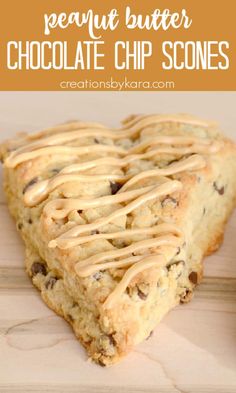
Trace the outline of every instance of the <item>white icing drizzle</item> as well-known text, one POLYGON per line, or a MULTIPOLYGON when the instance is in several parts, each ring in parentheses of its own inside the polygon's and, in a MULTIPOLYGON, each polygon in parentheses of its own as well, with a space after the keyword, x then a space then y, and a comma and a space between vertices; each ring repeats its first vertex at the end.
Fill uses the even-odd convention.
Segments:
POLYGON ((45 203, 41 219, 45 224, 50 226, 54 220, 60 220, 68 217, 70 213, 91 208, 97 208, 109 205, 117 205, 117 209, 93 222, 75 226, 49 242, 49 247, 65 250, 87 243, 100 240, 133 239, 137 236, 142 236, 142 240, 134 241, 124 248, 116 248, 93 255, 76 263, 74 267, 76 274, 81 277, 92 276, 96 271, 118 268, 127 269, 120 281, 104 303, 104 308, 110 308, 117 302, 135 276, 148 268, 165 266, 174 256, 177 250, 183 243, 184 237, 180 228, 173 223, 161 223, 148 228, 129 228, 114 232, 104 232, 104 227, 118 218, 128 215, 146 203, 181 191, 183 186, 181 182, 167 177, 186 171, 202 170, 206 165, 206 155, 213 154, 220 150, 223 142, 193 136, 171 135, 159 135, 147 138, 129 149, 119 146, 113 142, 127 138, 132 139, 138 137, 141 131, 152 129, 163 123, 183 123, 187 125, 203 127, 210 127, 209 123, 182 116, 168 116, 152 115, 150 116, 138 116, 127 119, 121 129, 111 130, 94 123, 88 124, 79 122, 48 129, 49 137, 42 132, 35 135, 30 143, 11 152, 4 162, 6 167, 13 168, 30 160, 45 156, 60 155, 76 158, 83 156, 95 155, 95 158, 66 166, 56 175, 32 185, 25 192, 24 201, 27 206, 33 207, 47 199, 52 192, 61 186, 66 187, 67 183, 118 182, 121 187, 114 195, 106 195, 95 198, 84 197, 64 199, 56 198, 45 203), (173 163, 163 168, 156 166, 152 169, 144 170, 137 174, 116 174, 113 170, 128 169, 133 162, 142 160, 155 159, 163 154, 173 155, 182 160, 173 163), (110 145, 99 143, 91 144, 90 137, 95 138, 109 138, 114 144, 110 145), (104 174, 89 173, 85 172, 95 168, 106 169, 104 174), (67 144, 80 141, 88 145, 71 146, 67 144))

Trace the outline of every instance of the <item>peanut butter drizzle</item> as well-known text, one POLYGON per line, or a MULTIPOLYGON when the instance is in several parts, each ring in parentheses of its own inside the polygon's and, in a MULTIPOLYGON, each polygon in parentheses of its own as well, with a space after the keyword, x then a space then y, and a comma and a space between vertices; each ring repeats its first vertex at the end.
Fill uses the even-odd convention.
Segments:
MULTIPOLYGON (((147 138, 129 149, 116 145, 98 144, 74 146, 66 145, 68 143, 91 137, 102 138, 108 138, 114 141, 126 138, 134 138, 144 129, 148 129, 162 123, 181 123, 204 127, 209 127, 209 123, 179 116, 139 116, 126 120, 122 128, 118 130, 110 130, 98 125, 89 126, 83 123, 73 123, 72 129, 68 125, 60 128, 50 129, 51 135, 32 142, 12 152, 5 161, 6 166, 12 168, 29 160, 48 155, 55 155, 60 154, 78 157, 85 155, 94 154, 99 156, 87 162, 76 163, 65 167, 53 178, 41 181, 31 186, 24 195, 25 205, 33 207, 47 199, 50 193, 62 185, 71 182, 107 182, 118 181, 123 187, 114 195, 107 195, 96 198, 55 199, 46 203, 43 210, 42 221, 49 225, 55 220, 66 218, 72 212, 114 204, 126 203, 106 216, 100 218, 91 223, 75 226, 48 243, 50 248, 68 249, 82 244, 101 239, 110 240, 132 238, 138 235, 142 235, 146 237, 123 248, 116 248, 96 254, 77 263, 74 268, 77 275, 81 277, 87 277, 100 270, 116 268, 127 268, 122 279, 106 300, 103 306, 108 309, 116 302, 137 274, 152 267, 163 267, 173 258, 178 248, 183 244, 184 237, 180 228, 172 223, 162 223, 149 228, 133 228, 111 233, 103 232, 104 226, 111 223, 118 218, 127 215, 147 202, 178 192, 182 189, 182 183, 176 180, 172 180, 168 177, 184 171, 191 171, 203 169, 207 163, 203 155, 214 154, 222 148, 222 142, 197 137, 160 135, 152 138, 147 138), (172 154, 180 158, 185 155, 194 154, 164 168, 156 167, 131 176, 112 173, 112 168, 119 169, 125 168, 137 160, 146 160, 162 154, 172 154), (98 167, 110 168, 110 173, 100 174, 91 174, 82 172, 98 167), (149 182, 144 186, 138 185, 144 181, 149 182), (155 178, 155 184, 149 184, 155 178), (110 155, 104 157, 104 153, 110 155)), ((44 134, 37 133, 39 138, 44 134)))
POLYGON ((123 123, 123 129, 133 128, 132 127, 138 124, 138 129, 140 130, 146 127, 147 121, 149 126, 154 124, 163 123, 169 123, 167 122, 173 123, 171 122, 176 123, 187 124, 202 127, 208 127, 213 126, 216 124, 214 123, 205 121, 193 118, 190 116, 182 114, 172 115, 158 115, 155 114, 151 115, 133 115, 123 120, 122 125, 123 123))

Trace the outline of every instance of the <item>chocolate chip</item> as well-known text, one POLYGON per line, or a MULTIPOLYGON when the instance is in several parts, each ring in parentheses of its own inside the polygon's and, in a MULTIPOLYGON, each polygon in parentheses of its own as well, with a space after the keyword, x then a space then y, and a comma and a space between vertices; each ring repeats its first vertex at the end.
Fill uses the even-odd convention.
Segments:
POLYGON ((24 193, 22 194, 25 194, 29 187, 30 187, 36 183, 37 183, 38 179, 37 177, 35 178, 34 178, 29 182, 24 186, 26 187, 24 187, 22 192, 24 193))
POLYGON ((218 186, 216 182, 214 182, 213 185, 214 189, 218 192, 219 195, 223 195, 225 191, 225 190, 224 186, 220 187, 218 186))
POLYGON ((100 143, 98 139, 96 138, 94 138, 94 142, 97 144, 99 144, 100 143))
POLYGON ((98 360, 98 365, 100 365, 102 367, 106 367, 106 366, 103 362, 102 360, 98 360))
POLYGON ((198 282, 198 276, 197 272, 193 271, 189 274, 189 277, 188 277, 190 281, 194 284, 197 284, 198 282))
POLYGON ((115 346, 116 346, 116 342, 112 334, 108 335, 107 336, 109 340, 110 345, 115 346))
POLYGON ((98 272, 94 273, 92 277, 93 277, 94 280, 98 281, 102 278, 102 274, 99 270, 98 272))
POLYGON ((146 300, 148 296, 149 295, 144 293, 139 289, 141 288, 137 287, 137 293, 140 299, 142 300, 146 300))
POLYGON ((167 196, 166 198, 162 200, 161 205, 163 208, 167 205, 169 205, 175 207, 179 204, 178 203, 176 199, 170 196, 167 196))
POLYGON ((67 318, 68 318, 70 322, 74 322, 74 318, 69 314, 67 314, 67 318))
POLYGON ((138 286, 137 284, 135 287, 127 287, 126 292, 130 298, 131 297, 132 297, 135 292, 139 297, 142 300, 146 300, 146 299, 148 295, 145 294, 138 286))
POLYGON ((54 168, 50 171, 54 174, 58 174, 60 171, 60 169, 56 168, 54 168))
POLYGON ((23 225, 20 221, 17 225, 18 230, 21 230, 23 227, 23 225))
POLYGON ((199 176, 197 176, 197 182, 200 183, 201 181, 201 177, 199 176))
POLYGON ((153 332, 152 330, 146 338, 147 341, 149 338, 151 338, 152 334, 153 336, 153 332))
POLYGON ((29 225, 30 224, 34 223, 33 222, 31 218, 28 220, 29 225))
POLYGON ((57 278, 55 277, 50 277, 49 279, 45 284, 46 289, 50 289, 49 290, 53 289, 54 286, 57 280, 57 278))
POLYGON ((45 276, 47 275, 47 272, 46 265, 40 262, 34 262, 31 267, 31 271, 33 276, 37 275, 39 273, 45 276))
POLYGON ((92 230, 91 233, 91 235, 99 234, 99 231, 97 230, 92 230))
POLYGON ((179 246, 177 250, 176 256, 180 254, 181 250, 181 248, 179 246))
POLYGON ((186 290, 182 295, 180 299, 180 303, 183 303, 181 304, 189 302, 191 299, 193 294, 191 290, 187 289, 186 290))
POLYGON ((111 194, 113 195, 115 194, 121 189, 122 185, 121 183, 115 182, 110 182, 111 194))
POLYGON ((79 213, 80 214, 84 211, 80 209, 76 211, 79 213))
POLYGON ((174 159, 174 160, 169 161, 168 165, 172 165, 171 164, 179 162, 179 160, 178 159, 174 159))

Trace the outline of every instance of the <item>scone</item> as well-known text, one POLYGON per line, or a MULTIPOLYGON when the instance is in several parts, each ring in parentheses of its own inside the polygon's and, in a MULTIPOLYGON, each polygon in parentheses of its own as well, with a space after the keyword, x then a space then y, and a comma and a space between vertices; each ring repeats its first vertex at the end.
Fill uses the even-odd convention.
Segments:
POLYGON ((185 115, 164 116, 158 115, 132 116, 124 121, 120 129, 111 129, 95 123, 72 122, 29 135, 23 134, 1 145, 1 157, 4 168, 4 184, 10 210, 26 245, 26 269, 48 306, 66 319, 72 326, 76 335, 87 350, 90 357, 101 365, 109 365, 117 361, 138 343, 147 338, 160 320, 175 305, 189 301, 195 286, 202 280, 202 257, 216 250, 222 241, 225 224, 235 204, 236 192, 236 145, 219 132, 216 125, 185 115))

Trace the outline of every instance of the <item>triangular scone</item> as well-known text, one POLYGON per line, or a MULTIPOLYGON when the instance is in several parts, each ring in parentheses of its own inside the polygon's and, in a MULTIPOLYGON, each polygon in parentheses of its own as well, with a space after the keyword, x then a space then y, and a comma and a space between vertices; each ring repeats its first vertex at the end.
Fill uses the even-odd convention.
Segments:
POLYGON ((125 121, 120 129, 109 129, 99 124, 77 122, 63 125, 30 135, 22 135, 1 145, 1 154, 4 165, 4 182, 10 210, 17 222, 17 226, 26 244, 26 268, 34 283, 39 289, 45 302, 72 325, 76 335, 87 349, 90 356, 101 365, 108 365, 117 361, 135 345, 146 338, 165 314, 174 306, 191 298, 194 286, 201 281, 202 273, 202 258, 218 248, 222 240, 225 224, 235 204, 236 190, 236 148, 234 143, 222 136, 215 125, 184 115, 167 116, 152 115, 148 116, 133 116, 125 121))

